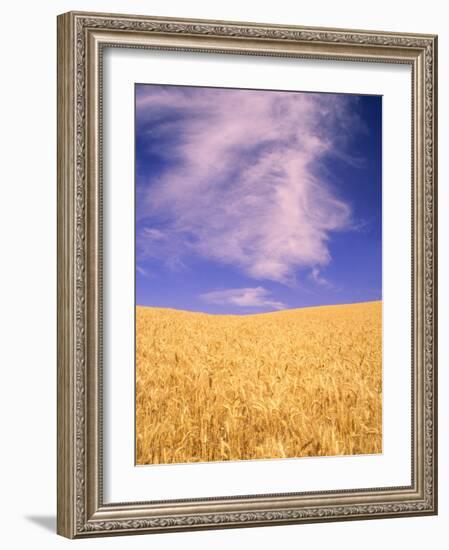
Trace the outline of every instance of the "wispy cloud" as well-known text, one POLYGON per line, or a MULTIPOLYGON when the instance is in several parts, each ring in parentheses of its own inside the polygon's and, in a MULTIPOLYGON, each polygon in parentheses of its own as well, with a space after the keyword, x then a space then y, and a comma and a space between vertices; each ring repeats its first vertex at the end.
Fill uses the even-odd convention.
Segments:
POLYGON ((147 270, 138 265, 136 265, 136 269, 137 273, 138 273, 143 276, 147 277, 148 275, 148 274, 147 270))
MULTIPOLYGON (((297 269, 318 270, 332 260, 327 240, 332 232, 349 229, 352 223, 350 206, 339 197, 321 164, 327 155, 346 156, 344 144, 352 130, 360 124, 352 108, 357 98, 330 94, 314 94, 152 86, 140 86, 137 95, 137 122, 140 135, 149 139, 152 155, 159 155, 163 167, 156 179, 151 173, 139 180, 143 190, 138 203, 138 217, 141 230, 138 235, 138 254, 142 257, 157 256, 173 266, 182 265, 185 258, 192 254, 234 267, 252 279, 293 283, 297 269)), ((263 288, 257 287, 249 290, 260 292, 263 288)))
POLYGON ((311 269, 311 271, 309 276, 312 281, 318 285, 328 289, 333 288, 333 287, 332 283, 323 276, 321 274, 319 269, 315 267, 311 269))
POLYGON ((242 307, 259 308, 281 309, 285 308, 285 304, 279 301, 273 300, 270 296, 270 292, 261 286, 253 288, 247 288, 220 290, 208 292, 200 295, 200 298, 210 304, 221 305, 230 305, 242 307))

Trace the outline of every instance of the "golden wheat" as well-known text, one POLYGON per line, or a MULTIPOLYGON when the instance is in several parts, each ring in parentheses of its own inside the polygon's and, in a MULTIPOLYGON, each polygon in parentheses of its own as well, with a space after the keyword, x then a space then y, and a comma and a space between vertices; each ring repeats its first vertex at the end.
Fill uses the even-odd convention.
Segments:
POLYGON ((247 316, 215 315, 157 308, 136 307, 136 447, 138 464, 172 463, 380 453, 382 449, 382 432, 381 301, 356 304, 308 308, 247 316))

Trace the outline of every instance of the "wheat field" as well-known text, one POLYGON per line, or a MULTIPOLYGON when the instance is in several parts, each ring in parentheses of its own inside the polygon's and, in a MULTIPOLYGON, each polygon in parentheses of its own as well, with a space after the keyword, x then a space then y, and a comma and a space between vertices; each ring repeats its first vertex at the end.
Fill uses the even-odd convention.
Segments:
POLYGON ((178 310, 144 307, 136 307, 136 458, 138 464, 156 464, 382 453, 382 382, 381 301, 346 305, 317 307, 241 316, 204 314, 178 310))

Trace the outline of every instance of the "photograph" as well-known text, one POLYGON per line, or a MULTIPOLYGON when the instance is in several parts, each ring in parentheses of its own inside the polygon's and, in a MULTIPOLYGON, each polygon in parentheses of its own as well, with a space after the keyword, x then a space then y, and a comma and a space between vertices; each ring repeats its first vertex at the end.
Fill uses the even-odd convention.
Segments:
POLYGON ((449 184, 438 185, 439 176, 449 177, 449 130, 440 122, 449 119, 449 30, 446 4, 437 0, 365 4, 357 0, 310 2, 256 2, 66 0, 3 3, 1 129, 6 152, 0 164, 2 186, 1 361, 3 368, 1 518, 4 550, 172 550, 278 550, 302 547, 320 550, 442 550, 449 539, 449 401, 444 394, 449 385, 449 295, 443 282, 449 279, 449 184))
POLYGON ((135 461, 139 465, 382 454, 382 413, 382 95, 353 94, 135 83, 135 461))
POLYGON ((437 365, 437 140, 438 36, 430 27, 372 30, 350 25, 322 26, 254 21, 119 14, 104 12, 70 11, 57 17, 57 533, 68 538, 83 538, 426 516, 438 514, 437 365))

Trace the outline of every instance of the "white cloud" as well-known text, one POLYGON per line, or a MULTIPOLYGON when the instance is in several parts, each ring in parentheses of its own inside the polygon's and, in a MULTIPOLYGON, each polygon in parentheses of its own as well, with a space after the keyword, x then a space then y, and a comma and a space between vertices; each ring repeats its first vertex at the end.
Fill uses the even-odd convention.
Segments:
POLYGON ((343 155, 348 132, 359 124, 350 107, 356 99, 333 94, 292 94, 281 92, 256 92, 237 90, 204 89, 193 92, 187 88, 146 86, 140 90, 137 102, 139 124, 159 140, 159 153, 164 156, 167 168, 157 180, 149 173, 151 183, 143 200, 138 203, 138 217, 147 224, 147 231, 138 236, 139 252, 145 256, 159 256, 172 265, 182 264, 182 258, 192 254, 237 268, 252 279, 292 283, 298 269, 318 269, 328 264, 331 259, 328 243, 329 233, 351 228, 351 207, 338 197, 321 164, 327 154, 343 155), (162 117, 178 112, 181 116, 162 117))
POLYGON ((324 276, 322 276, 319 269, 315 267, 311 270, 310 275, 310 279, 317 284, 323 287, 328 288, 333 288, 333 286, 331 282, 327 280, 324 276))
POLYGON ((282 309, 286 307, 282 302, 274 300, 270 298, 270 293, 267 289, 260 287, 250 288, 230 289, 213 291, 199 295, 201 296, 199 297, 208 303, 219 305, 232 305, 242 307, 254 307, 259 308, 261 307, 273 309, 282 309))
POLYGON ((147 270, 138 265, 136 265, 136 269, 137 273, 138 273, 143 276, 148 276, 148 274, 147 270))

